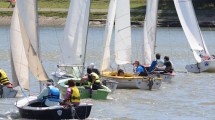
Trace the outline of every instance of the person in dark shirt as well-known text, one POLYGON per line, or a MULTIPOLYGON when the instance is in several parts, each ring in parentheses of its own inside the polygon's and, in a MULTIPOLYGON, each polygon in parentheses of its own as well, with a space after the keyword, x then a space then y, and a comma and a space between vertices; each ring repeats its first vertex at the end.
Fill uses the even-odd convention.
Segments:
POLYGON ((168 56, 165 56, 164 59, 164 64, 165 68, 163 73, 172 73, 174 69, 173 68, 172 63, 170 61, 168 56))

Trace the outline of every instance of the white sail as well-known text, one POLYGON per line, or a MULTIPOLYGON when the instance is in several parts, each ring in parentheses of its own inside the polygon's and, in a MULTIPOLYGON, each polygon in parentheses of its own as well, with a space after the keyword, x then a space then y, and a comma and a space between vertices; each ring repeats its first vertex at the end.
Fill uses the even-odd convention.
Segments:
POLYGON ((12 75, 12 77, 14 86, 20 85, 22 88, 29 89, 29 73, 27 57, 24 48, 22 38, 21 29, 18 13, 18 6, 15 6, 13 13, 12 19, 11 22, 10 32, 11 56, 12 75))
POLYGON ((143 44, 144 58, 144 62, 142 62, 146 65, 150 65, 154 57, 155 50, 156 38, 157 19, 158 5, 159 0, 147 0, 146 11, 146 15, 144 23, 144 40, 143 44))
POLYGON ((130 14, 130 0, 117 0, 116 16, 115 19, 115 60, 118 65, 126 64, 131 62, 131 31, 130 14))
POLYGON ((33 46, 35 51, 38 53, 39 49, 38 51, 39 42, 37 36, 38 38, 37 25, 37 8, 36 4, 37 0, 17 0, 16 3, 16 5, 19 11, 19 17, 24 25, 29 38, 33 46))
POLYGON ((199 27, 198 22, 196 18, 193 6, 191 0, 174 0, 174 2, 179 19, 186 36, 191 48, 195 58, 197 62, 201 62, 201 60, 200 56, 203 55, 209 55, 209 53, 203 39, 202 34, 199 27))
POLYGON ((13 75, 14 80, 16 80, 17 79, 22 88, 29 89, 29 77, 28 73, 29 69, 27 68, 30 68, 32 73, 36 78, 38 80, 45 80, 49 79, 43 67, 39 58, 38 45, 37 30, 36 7, 36 0, 29 0, 27 1, 17 0, 12 19, 11 24, 10 36, 11 42, 11 61, 13 75))
POLYGON ((110 45, 111 39, 113 28, 115 17, 116 12, 116 8, 117 0, 111 0, 110 3, 108 11, 108 14, 106 24, 104 38, 103 53, 104 53, 103 55, 101 67, 101 71, 103 71, 107 70, 110 66, 110 45))
POLYGON ((84 59, 85 50, 86 42, 87 30, 88 26, 89 14, 90 0, 71 0, 67 18, 64 30, 64 36, 63 40, 60 44, 61 52, 61 64, 68 65, 83 65, 84 59))

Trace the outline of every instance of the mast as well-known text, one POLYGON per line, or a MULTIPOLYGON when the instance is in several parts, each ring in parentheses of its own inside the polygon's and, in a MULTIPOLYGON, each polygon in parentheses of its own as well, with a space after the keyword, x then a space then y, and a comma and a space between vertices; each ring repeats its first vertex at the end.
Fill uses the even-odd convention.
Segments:
POLYGON ((91 0, 89 0, 90 2, 89 10, 88 19, 87 29, 87 33, 85 37, 86 40, 84 52, 83 66, 82 72, 81 75, 82 77, 84 73, 85 64, 86 56, 87 40, 89 29, 89 25, 90 17, 89 19, 90 15, 91 4, 91 0))
MULTIPOLYGON (((42 63, 41 58, 40 54, 41 56, 40 51, 41 51, 39 46, 40 44, 39 36, 38 31, 39 33, 38 27, 39 23, 38 18, 38 0, 35 0, 35 8, 36 14, 34 15, 36 15, 35 19, 36 25, 36 38, 37 42, 36 47, 37 48, 36 53, 37 53, 40 60, 42 63)), ((39 85, 40 91, 39 92, 43 91, 42 90, 42 83, 43 82, 39 81, 39 85)))

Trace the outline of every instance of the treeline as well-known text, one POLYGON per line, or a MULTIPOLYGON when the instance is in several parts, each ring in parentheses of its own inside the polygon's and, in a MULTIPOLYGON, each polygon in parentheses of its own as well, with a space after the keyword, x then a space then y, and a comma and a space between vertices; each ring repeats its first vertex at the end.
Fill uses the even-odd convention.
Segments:
MULTIPOLYGON (((215 9, 215 0, 192 0, 193 4, 195 9, 215 9)), ((160 0, 159 3, 159 9, 173 9, 174 7, 174 5, 173 0, 160 0)))
MULTIPOLYGON (((215 0, 192 0, 193 2, 193 6, 194 4, 195 9, 215 9, 215 0)), ((174 9, 173 0, 159 0, 159 9, 174 9)), ((41 1, 50 1, 50 2, 52 1, 56 3, 57 2, 61 3, 63 2, 67 2, 71 0, 38 0, 41 1)), ((90 0, 93 2, 102 3, 102 2, 106 3, 110 1, 111 0, 90 0)), ((141 3, 141 4, 146 2, 146 0, 129 0, 132 2, 137 2, 141 3)), ((143 7, 139 7, 136 9, 140 8, 139 9, 145 8, 145 5, 141 6, 143 7)))

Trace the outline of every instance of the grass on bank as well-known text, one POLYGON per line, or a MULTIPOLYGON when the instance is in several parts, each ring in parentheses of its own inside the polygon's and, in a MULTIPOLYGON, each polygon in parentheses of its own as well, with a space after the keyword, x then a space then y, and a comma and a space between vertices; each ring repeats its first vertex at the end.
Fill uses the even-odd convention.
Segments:
MULTIPOLYGON (((70 4, 70 0, 38 0, 38 4, 39 8, 63 8, 67 9, 68 8, 70 4)), ((110 0, 92 0, 91 7, 93 9, 108 9, 109 3, 110 0)), ((138 9, 145 8, 146 1, 144 0, 131 0, 131 8, 136 8, 138 9)), ((6 1, 8 0, 0 0, 0 8, 7 8, 9 6, 9 2, 6 1)))

